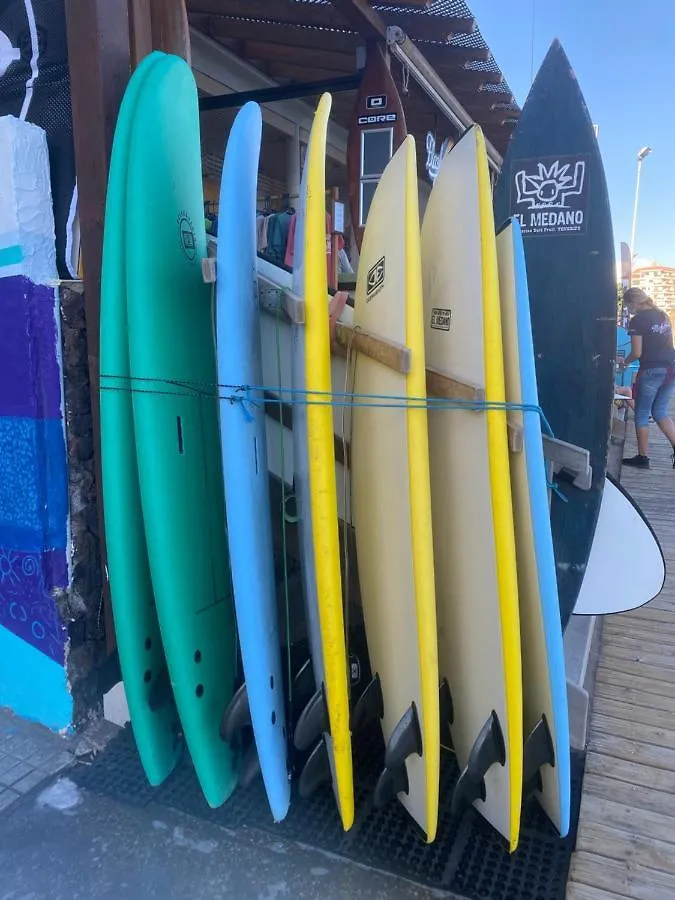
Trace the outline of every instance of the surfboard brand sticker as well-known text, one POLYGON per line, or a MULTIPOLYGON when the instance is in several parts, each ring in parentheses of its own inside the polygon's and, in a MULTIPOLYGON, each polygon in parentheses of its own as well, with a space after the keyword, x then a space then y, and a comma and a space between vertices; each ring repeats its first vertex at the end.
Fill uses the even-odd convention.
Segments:
POLYGON ((398 118, 398 114, 395 112, 390 112, 392 113, 372 114, 359 116, 357 121, 359 125, 386 124, 396 122, 398 118))
POLYGON ((383 256, 370 268, 367 274, 367 286, 366 293, 368 302, 383 288, 385 277, 385 257, 383 256))
POLYGON ((563 234, 586 234, 589 170, 588 157, 583 155, 526 159, 514 161, 512 168, 511 207, 514 215, 519 218, 523 234, 528 235, 563 234))
POLYGON ((432 308, 431 315, 431 328, 434 329, 448 331, 450 330, 451 316, 451 309, 437 308, 432 308))
POLYGON ((185 255, 189 261, 194 261, 196 254, 196 237, 194 227, 192 221, 189 216, 185 211, 181 211, 177 219, 179 230, 179 235, 182 248, 185 255))
POLYGON ((387 105, 387 94, 378 94, 376 95, 371 95, 366 97, 366 108, 370 110, 384 109, 387 105))

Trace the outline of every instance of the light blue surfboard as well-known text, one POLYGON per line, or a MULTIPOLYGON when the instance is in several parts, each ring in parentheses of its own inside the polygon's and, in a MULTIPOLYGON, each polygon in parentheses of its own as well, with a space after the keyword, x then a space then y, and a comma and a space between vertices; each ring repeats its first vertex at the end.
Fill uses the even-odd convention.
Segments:
POLYGON ((236 116, 227 144, 220 188, 217 264, 217 350, 220 391, 220 421, 228 534, 237 624, 245 682, 224 720, 225 729, 236 729, 250 713, 258 759, 274 820, 284 820, 290 803, 290 785, 287 767, 286 725, 275 586, 264 406, 262 392, 249 392, 242 401, 242 394, 225 386, 262 386, 262 371, 256 263, 256 193, 262 125, 260 106, 248 102, 236 116))
MULTIPOLYGON (((525 737, 525 762, 527 770, 530 735, 541 718, 546 720, 553 752, 553 765, 545 764, 539 768, 540 783, 534 792, 563 837, 568 833, 570 816, 570 743, 564 651, 543 446, 541 417, 538 412, 525 410, 522 415, 524 468, 527 484, 521 503, 514 503, 514 512, 530 520, 517 530, 517 540, 523 664, 523 702, 525 737)), ((501 290, 509 289, 501 280, 512 277, 515 300, 515 320, 517 331, 518 370, 520 377, 520 401, 524 406, 539 407, 525 258, 519 219, 513 217, 498 234, 501 290)))

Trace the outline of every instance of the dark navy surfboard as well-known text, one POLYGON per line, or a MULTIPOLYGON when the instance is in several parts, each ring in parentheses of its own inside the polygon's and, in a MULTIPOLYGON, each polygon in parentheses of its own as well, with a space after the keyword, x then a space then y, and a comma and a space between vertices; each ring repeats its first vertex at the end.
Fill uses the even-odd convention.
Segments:
POLYGON ((587 564, 602 498, 611 423, 616 342, 616 272, 610 208, 603 166, 591 118, 569 62, 559 42, 554 41, 534 81, 508 149, 495 192, 495 217, 498 228, 511 214, 519 217, 523 232, 540 403, 556 437, 589 450, 593 474, 591 491, 582 491, 565 482, 559 485, 568 502, 552 495, 551 514, 562 624, 564 628, 576 602, 587 564))

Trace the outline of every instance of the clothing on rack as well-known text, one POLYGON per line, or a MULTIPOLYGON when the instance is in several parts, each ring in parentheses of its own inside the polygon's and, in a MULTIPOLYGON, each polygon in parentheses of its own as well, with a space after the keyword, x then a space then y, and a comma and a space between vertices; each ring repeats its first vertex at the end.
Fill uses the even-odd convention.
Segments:
POLYGON ((268 218, 267 224, 265 256, 272 262, 278 264, 283 264, 286 250, 291 222, 295 215, 290 208, 283 212, 271 214, 268 218))
POLYGON ((257 250, 258 253, 265 251, 267 246, 267 239, 268 223, 269 217, 263 214, 258 214, 256 218, 256 228, 257 250))

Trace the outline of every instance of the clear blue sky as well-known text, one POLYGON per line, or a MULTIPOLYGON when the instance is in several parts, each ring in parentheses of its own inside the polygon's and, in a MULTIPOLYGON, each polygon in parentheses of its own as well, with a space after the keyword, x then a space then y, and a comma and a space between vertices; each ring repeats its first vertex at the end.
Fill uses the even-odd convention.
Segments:
POLYGON ((675 266, 675 95, 672 78, 675 61, 675 0, 484 0, 467 0, 479 27, 517 99, 522 106, 530 86, 532 49, 533 45, 535 74, 553 38, 559 38, 572 64, 594 122, 599 125, 599 140, 608 181, 616 242, 629 242, 635 186, 637 150, 648 144, 654 151, 643 163, 635 250, 638 257, 655 259, 661 264, 675 266), (532 41, 533 6, 534 10, 534 45, 532 41))

